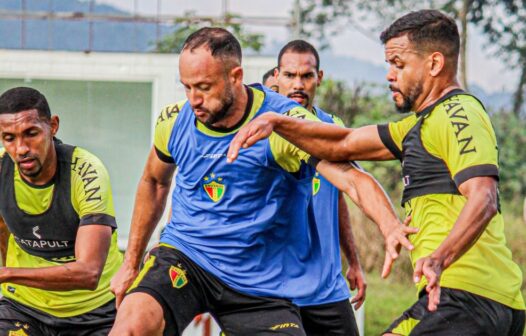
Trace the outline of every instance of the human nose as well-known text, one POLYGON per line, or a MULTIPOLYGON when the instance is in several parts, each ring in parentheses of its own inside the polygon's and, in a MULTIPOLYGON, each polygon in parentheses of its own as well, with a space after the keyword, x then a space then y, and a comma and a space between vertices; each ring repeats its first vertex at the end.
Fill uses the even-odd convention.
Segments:
POLYGON ((25 141, 21 138, 20 138, 15 141, 15 147, 16 145, 15 151, 16 155, 22 157, 26 156, 29 152, 29 147, 25 141))
POLYGON ((388 82, 392 82, 396 81, 397 75, 397 73, 393 66, 390 66, 386 76, 386 78, 388 82))
POLYGON ((199 107, 203 102, 203 98, 201 94, 195 90, 191 90, 193 89, 187 91, 187 97, 189 100, 191 106, 195 108, 195 107, 199 107))

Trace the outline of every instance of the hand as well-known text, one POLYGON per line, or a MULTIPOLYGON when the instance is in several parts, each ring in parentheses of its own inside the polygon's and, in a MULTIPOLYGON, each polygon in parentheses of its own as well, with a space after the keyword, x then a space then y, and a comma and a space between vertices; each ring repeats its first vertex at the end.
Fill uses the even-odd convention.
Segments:
POLYGON ((110 285, 110 289, 114 294, 116 298, 116 308, 118 309, 128 289, 132 284, 138 274, 138 269, 132 267, 125 262, 123 264, 115 275, 111 280, 110 285))
POLYGON ((442 263, 435 258, 429 256, 417 260, 414 271, 413 278, 414 282, 417 283, 421 280, 422 275, 426 277, 427 281, 426 291, 428 294, 428 311, 434 311, 436 310, 440 300, 440 278, 443 268, 442 263))
POLYGON ((357 294, 352 297, 351 301, 351 305, 354 304, 354 309, 357 310, 362 306, 365 300, 366 296, 366 291, 367 285, 365 277, 363 272, 359 264, 354 266, 350 265, 346 273, 346 277, 349 283, 351 291, 352 290, 358 289, 357 294))
POLYGON ((241 128, 231 142, 227 155, 227 162, 232 163, 238 156, 240 148, 248 148, 257 142, 270 136, 274 129, 273 117, 278 114, 273 112, 268 112, 256 118, 241 128))
POLYGON ((386 248, 385 257, 381 277, 386 278, 390 274, 394 261, 398 258, 400 250, 402 246, 408 250, 412 250, 415 248, 407 238, 408 234, 413 234, 418 232, 418 228, 407 226, 411 220, 411 216, 408 216, 403 223, 397 226, 392 228, 385 236, 385 250, 386 248))

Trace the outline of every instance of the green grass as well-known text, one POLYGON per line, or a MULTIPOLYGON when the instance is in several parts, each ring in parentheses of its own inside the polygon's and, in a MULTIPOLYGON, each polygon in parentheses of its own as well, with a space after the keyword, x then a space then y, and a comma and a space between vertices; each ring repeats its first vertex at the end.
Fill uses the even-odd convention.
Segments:
POLYGON ((416 301, 416 288, 409 282, 404 282, 391 279, 383 279, 376 273, 369 273, 366 278, 368 283, 366 300, 365 305, 365 321, 364 332, 366 336, 379 335, 404 311, 416 301))

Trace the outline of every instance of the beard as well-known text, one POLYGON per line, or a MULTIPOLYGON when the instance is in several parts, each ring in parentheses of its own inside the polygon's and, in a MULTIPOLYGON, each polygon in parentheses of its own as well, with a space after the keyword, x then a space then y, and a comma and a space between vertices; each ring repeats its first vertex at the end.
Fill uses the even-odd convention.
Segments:
POLYGON ((37 177, 41 172, 43 168, 43 166, 41 162, 37 157, 32 156, 30 157, 23 158, 25 159, 29 158, 35 161, 35 165, 31 170, 23 169, 18 161, 17 164, 19 170, 22 175, 32 178, 37 177))
POLYGON ((419 81, 413 86, 412 86, 407 95, 403 94, 401 91, 396 89, 391 85, 390 86, 391 91, 399 93, 402 97, 402 102, 400 105, 395 102, 395 106, 398 113, 405 113, 410 112, 413 108, 415 102, 422 93, 423 89, 423 84, 419 81))
POLYGON ((229 113, 234 101, 234 96, 231 87, 227 87, 224 94, 224 99, 222 100, 222 104, 221 106, 216 113, 210 113, 210 117, 208 119, 205 123, 205 125, 214 127, 212 125, 220 121, 226 117, 229 113))
POLYGON ((298 90, 293 92, 292 92, 287 95, 287 98, 294 100, 294 96, 298 96, 302 98, 303 100, 301 104, 302 106, 306 108, 309 104, 310 100, 309 94, 308 96, 304 91, 298 90))

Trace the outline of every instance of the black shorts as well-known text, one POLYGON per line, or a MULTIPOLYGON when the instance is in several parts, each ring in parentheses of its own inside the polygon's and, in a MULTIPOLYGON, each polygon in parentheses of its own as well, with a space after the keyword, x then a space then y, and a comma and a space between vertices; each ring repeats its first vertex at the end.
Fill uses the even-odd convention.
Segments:
POLYGON ((62 318, 56 317, 35 309, 31 308, 9 299, 3 298, 0 301, 0 336, 17 335, 40 336, 107 336, 112 327, 116 316, 115 301, 113 300, 102 306, 87 313, 72 317, 62 318))
POLYGON ((428 296, 425 292, 416 303, 403 313, 385 332, 403 335, 445 335, 480 336, 484 335, 491 336, 522 336, 525 322, 525 312, 521 310, 516 310, 494 301, 471 293, 466 291, 448 288, 441 288, 440 302, 435 312, 430 312, 427 308, 428 296))
POLYGON ((358 336, 359 334, 353 310, 348 299, 338 302, 312 306, 300 307, 300 312, 303 326, 308 336, 327 335, 358 336))
POLYGON ((281 299, 260 297, 241 293, 224 284, 217 278, 197 265, 181 252, 173 248, 161 246, 151 251, 149 260, 145 264, 138 277, 139 281, 136 287, 132 288, 128 294, 138 292, 150 294, 162 306, 166 325, 163 335, 181 335, 183 331, 190 323, 197 314, 208 312, 215 318, 225 335, 305 335, 301 322, 298 308, 289 301, 281 299))

